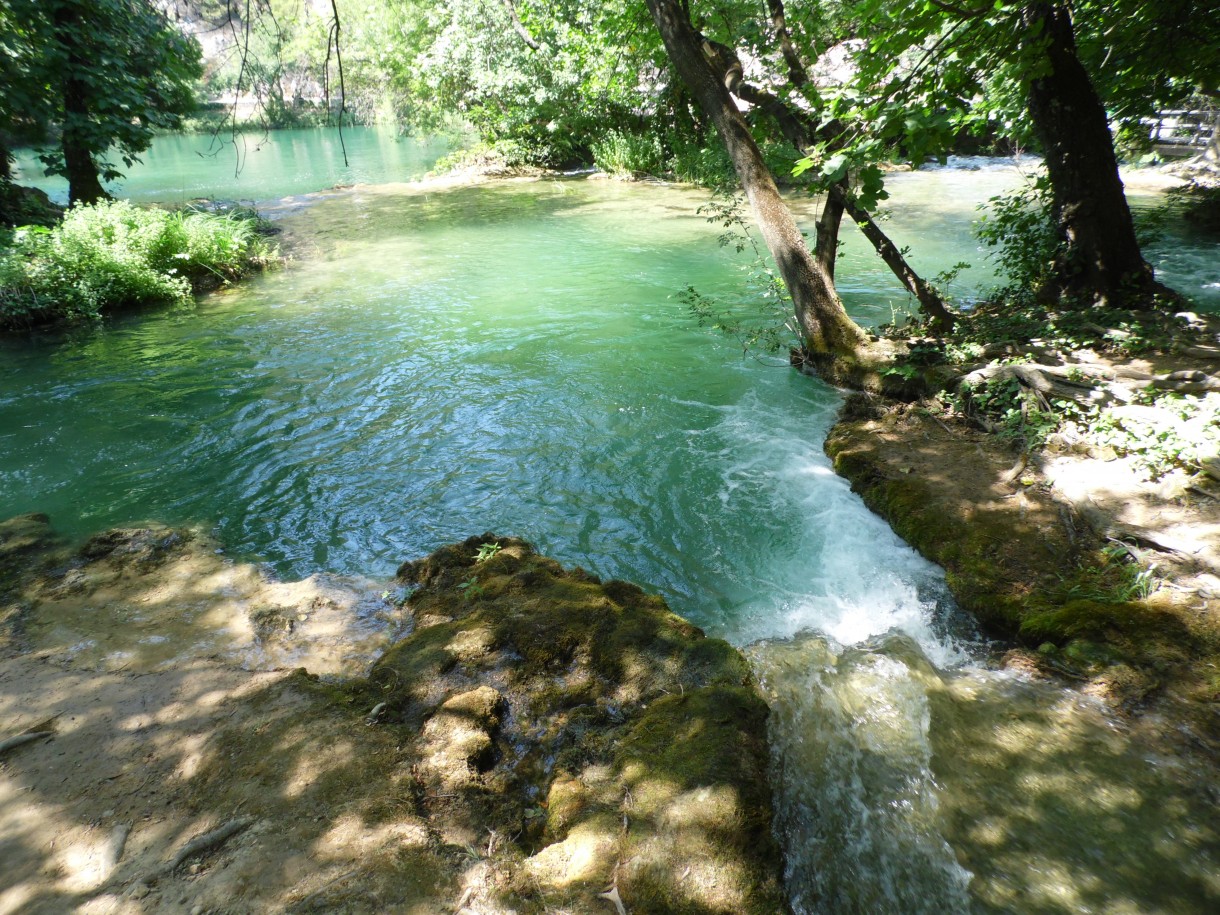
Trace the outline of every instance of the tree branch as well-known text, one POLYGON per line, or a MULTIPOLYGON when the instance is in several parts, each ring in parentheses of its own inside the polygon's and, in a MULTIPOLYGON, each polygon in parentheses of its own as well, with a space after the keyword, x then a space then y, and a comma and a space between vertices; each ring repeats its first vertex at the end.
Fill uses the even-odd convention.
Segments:
POLYGON ((502 0, 503 4, 509 13, 511 22, 514 30, 526 45, 532 50, 536 52, 541 51, 541 45, 526 27, 520 18, 515 6, 514 0, 502 0))
MULTIPOLYGON (((826 205, 817 228, 817 260, 832 279, 837 251, 838 229, 845 209, 878 254, 908 291, 918 300, 921 310, 932 319, 937 330, 949 331, 954 323, 954 317, 934 288, 924 281, 908 263, 902 253, 869 214, 851 195, 845 178, 828 188, 826 205)), ((720 76, 726 88, 735 96, 759 108, 774 117, 784 137, 803 153, 815 138, 813 121, 776 96, 744 82, 741 64, 732 49, 705 38, 703 44, 704 56, 720 76)))
POLYGON ((952 330, 955 320, 937 291, 927 283, 910 267, 902 253, 871 216, 840 184, 833 184, 827 194, 831 199, 838 198, 843 206, 882 259, 904 286, 919 302, 921 310, 931 318, 936 329, 947 333, 952 330))
POLYGON ((337 5, 337 0, 331 0, 332 18, 328 40, 326 68, 326 103, 328 120, 330 115, 329 74, 330 56, 332 48, 335 54, 340 85, 340 106, 338 118, 338 132, 345 168, 349 165, 343 133, 343 117, 346 111, 346 96, 344 80, 344 73, 341 54, 341 25, 337 5))
POLYGON ((799 87, 808 82, 807 70, 792 40, 787 28, 783 0, 768 0, 768 6, 772 27, 780 44, 782 54, 788 67, 788 75, 789 83, 794 87, 799 87))

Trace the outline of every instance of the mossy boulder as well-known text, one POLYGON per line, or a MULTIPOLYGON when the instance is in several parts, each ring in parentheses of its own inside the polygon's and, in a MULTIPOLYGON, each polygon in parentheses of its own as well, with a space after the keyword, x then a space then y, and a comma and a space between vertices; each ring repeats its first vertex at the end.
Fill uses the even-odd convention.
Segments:
POLYGON ((781 853, 772 835, 765 706, 740 653, 672 613, 663 600, 623 581, 602 581, 581 569, 566 570, 522 541, 486 533, 401 567, 398 579, 408 589, 418 628, 384 655, 368 676, 369 701, 384 703, 378 721, 403 735, 421 811, 451 846, 485 843, 488 832, 501 837, 494 864, 507 898, 525 911, 569 907, 586 912, 608 904, 594 899, 614 886, 631 913, 774 913, 788 911, 781 884, 781 853))

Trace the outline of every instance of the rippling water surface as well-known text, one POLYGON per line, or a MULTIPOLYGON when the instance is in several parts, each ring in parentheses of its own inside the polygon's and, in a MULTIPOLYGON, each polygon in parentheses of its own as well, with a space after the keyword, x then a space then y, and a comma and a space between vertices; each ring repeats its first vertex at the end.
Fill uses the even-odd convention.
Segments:
MULTIPOLYGON (((697 327, 675 293, 691 282, 706 294, 736 289, 743 264, 694 211, 703 195, 671 188, 578 180, 511 183, 437 191, 423 188, 363 189, 329 198, 288 219, 298 257, 292 266, 185 309, 137 315, 69 335, 0 343, 0 516, 40 509, 73 535, 146 519, 212 525, 232 553, 264 560, 286 577, 321 569, 386 576, 403 560, 485 529, 523 536, 566 563, 647 584, 708 631, 747 647, 771 703, 780 831, 789 850, 792 897, 800 912, 1207 911, 1217 899, 1217 835, 1199 784, 1082 697, 987 669, 984 647, 948 598, 940 571, 909 550, 833 473, 820 447, 841 395, 697 327), (1144 865, 1175 876, 1154 881, 1144 865)), ((1012 173, 948 171, 896 178, 895 236, 945 264, 978 257, 967 232, 980 191, 1012 181, 1012 173)), ((880 265, 852 239, 840 273, 850 307, 866 324, 887 320, 906 303, 880 265)), ((967 293, 987 278, 978 266, 959 279, 967 293)))

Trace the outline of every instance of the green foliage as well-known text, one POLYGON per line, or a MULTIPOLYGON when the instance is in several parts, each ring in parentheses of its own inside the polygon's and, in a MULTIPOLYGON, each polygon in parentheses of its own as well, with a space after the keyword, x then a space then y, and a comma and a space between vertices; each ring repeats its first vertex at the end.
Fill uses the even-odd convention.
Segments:
POLYGON ((485 590, 483 586, 478 583, 477 576, 471 576, 471 577, 457 585, 458 590, 464 597, 468 601, 484 596, 485 590))
POLYGON ((1032 451, 1044 447, 1053 433, 1063 442, 1074 443, 1093 453, 1110 453, 1110 457, 1127 458, 1132 468, 1145 479, 1155 480, 1174 472, 1193 474, 1200 472, 1203 462, 1214 458, 1220 437, 1220 394, 1184 395, 1147 389, 1137 404, 1103 405, 1045 396, 1009 378, 939 395, 943 407, 981 422, 990 432, 1032 451))
POLYGON ((975 226, 976 235, 991 252, 990 256, 1007 282, 1005 286, 993 292, 993 297, 1025 305, 1033 304, 1055 276, 1056 265, 1065 253, 1065 246, 1056 228, 1050 212, 1050 187, 1045 178, 1039 178, 1013 193, 998 195, 981 207, 985 214, 975 226))
POLYGON ((1176 470, 1192 473, 1198 472, 1202 461, 1216 457, 1220 434, 1220 394, 1211 393, 1201 396, 1188 396, 1166 393, 1147 397, 1146 402, 1160 407, 1157 411, 1117 408, 1096 409, 1068 424, 1071 431, 1095 448, 1111 448, 1118 456, 1130 458, 1134 467, 1148 479, 1158 479, 1176 470))
POLYGON ((71 208, 55 228, 25 227, 17 230, 0 253, 0 329, 93 320, 121 306, 188 301, 193 289, 232 279, 268 262, 274 254, 256 232, 256 223, 249 218, 221 216, 191 211, 170 212, 137 208, 125 202, 106 202, 71 208))
MULTIPOLYGON (((202 71, 198 44, 181 33, 148 0, 4 0, 0 5, 0 47, 4 48, 8 83, 0 111, 6 123, 20 124, 25 139, 46 142, 53 130, 92 156, 104 181, 119 177, 122 171, 106 157, 116 153, 127 168, 147 149, 156 130, 177 128, 183 114, 193 108, 193 83, 202 71)), ((63 147, 44 150, 43 159, 50 174, 67 174, 63 147)))
POLYGON ((1117 355, 1135 355, 1166 349, 1172 344, 1174 329, 1168 310, 1138 311, 1115 308, 1095 307, 1080 310, 1059 302, 1045 304, 1019 296, 1013 300, 992 298, 961 315, 952 340, 956 345, 982 347, 1011 344, 1019 347, 1033 343, 1066 351, 1088 348, 1117 355))
POLYGON ((594 163, 609 174, 638 175, 661 175, 666 169, 666 156, 659 137, 654 135, 626 133, 613 130, 590 144, 594 163))
MULTIPOLYGON (((1045 443, 1047 436, 1058 428, 1062 419, 1051 403, 1034 391, 1021 385, 1014 377, 973 387, 963 385, 956 395, 944 395, 947 402, 958 411, 984 421, 992 433, 1019 446, 1024 451, 1040 449, 1045 443)), ((1068 405, 1060 404, 1061 409, 1068 409, 1068 405)))
POLYGON ((477 564, 481 564, 495 557, 502 550, 502 545, 495 542, 481 544, 474 559, 477 564))
POLYGON ((744 352, 759 351, 771 354, 798 343, 799 338, 792 326, 793 305, 783 281, 777 276, 745 219, 742 197, 720 195, 697 211, 706 216, 708 222, 720 225, 723 230, 717 239, 722 247, 731 247, 739 254, 746 253, 749 259, 741 265, 744 277, 740 293, 731 300, 711 299, 689 285, 679 296, 698 323, 737 339, 744 352))
POLYGON ((1102 548, 1095 564, 1083 568, 1069 580, 1065 580, 1055 593, 1055 597, 1062 601, 1084 600, 1118 604, 1148 599, 1157 589, 1160 583, 1156 575, 1156 566, 1143 568, 1132 558, 1128 549, 1121 544, 1111 543, 1102 548))
POLYGON ((673 142, 669 166, 674 179, 725 192, 738 186, 737 177, 727 153, 721 144, 702 144, 693 139, 677 139, 673 142))

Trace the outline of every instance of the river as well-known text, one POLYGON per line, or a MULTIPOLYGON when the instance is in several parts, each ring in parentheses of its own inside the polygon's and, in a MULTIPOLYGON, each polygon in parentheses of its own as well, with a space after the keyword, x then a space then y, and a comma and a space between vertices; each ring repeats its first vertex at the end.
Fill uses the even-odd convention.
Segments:
MULTIPOLYGON (((1220 903, 1220 841, 1205 778, 1077 692, 997 669, 989 647, 954 607, 939 569, 912 552, 835 477, 820 447, 841 401, 839 392, 695 324, 678 295, 688 284, 722 297, 739 288, 748 258, 716 244, 717 229, 695 212, 707 195, 687 188, 576 178, 437 189, 419 185, 369 186, 274 205, 298 252, 292 265, 186 307, 120 317, 101 327, 0 343, 0 517, 39 509, 72 536, 145 519, 213 527, 231 555, 259 559, 287 578, 322 569, 379 576, 441 544, 487 530, 525 537, 559 560, 660 591, 679 614, 746 649, 770 701, 779 832, 789 853, 791 894, 798 912, 1213 912, 1220 903)), ((991 278, 969 232, 977 202, 1014 184, 1021 165, 974 161, 892 177, 892 233, 926 274, 968 259, 955 291, 974 296, 991 278)), ((133 178, 151 196, 205 193, 263 200, 350 181, 331 164, 304 183, 278 184, 282 168, 182 190, 182 163, 133 178)), ((838 276, 852 314, 874 326, 906 310, 906 295, 851 232, 838 276)), ((1178 238, 1157 257, 1179 256, 1178 284, 1200 290, 1218 281, 1206 247, 1178 238)), ((295 132, 284 137, 298 163, 328 155, 295 132)), ((414 178, 428 166, 397 147, 393 178, 414 178)))

